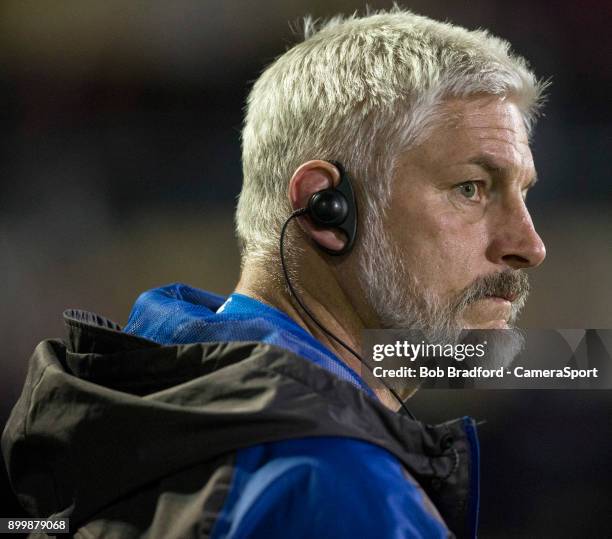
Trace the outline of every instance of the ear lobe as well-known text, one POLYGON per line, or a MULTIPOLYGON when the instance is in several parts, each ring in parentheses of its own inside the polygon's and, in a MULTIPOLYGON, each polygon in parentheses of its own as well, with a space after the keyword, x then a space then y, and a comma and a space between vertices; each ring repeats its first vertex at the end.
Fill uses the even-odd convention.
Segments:
POLYGON ((300 225, 306 234, 316 243, 320 246, 330 251, 341 251, 344 247, 347 241, 347 240, 343 232, 334 228, 326 228, 324 229, 316 227, 306 215, 304 220, 300 219, 300 225), (308 219, 308 223, 307 225, 302 222, 308 219))

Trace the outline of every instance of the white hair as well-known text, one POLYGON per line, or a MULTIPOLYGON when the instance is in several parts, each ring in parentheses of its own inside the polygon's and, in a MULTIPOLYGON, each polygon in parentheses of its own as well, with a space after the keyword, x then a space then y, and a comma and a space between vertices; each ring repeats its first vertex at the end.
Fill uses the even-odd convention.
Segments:
MULTIPOLYGON (((511 97, 520 109, 528 132, 536 115, 546 83, 537 80, 524 59, 510 52, 509 43, 482 30, 472 31, 446 23, 442 23, 395 7, 387 12, 379 12, 363 17, 336 17, 322 24, 305 19, 305 39, 276 59, 260 76, 249 95, 242 137, 242 158, 244 181, 236 212, 236 228, 242 251, 242 262, 277 260, 279 232, 291 209, 287 193, 289 180, 300 164, 312 159, 336 160, 341 162, 353 180, 358 197, 361 230, 380 230, 380 221, 389 201, 391 183, 397 158, 412 145, 421 142, 439 119, 440 106, 446 99, 466 97, 480 93, 511 97)), ((360 239, 362 250, 377 239, 367 232, 360 239)))

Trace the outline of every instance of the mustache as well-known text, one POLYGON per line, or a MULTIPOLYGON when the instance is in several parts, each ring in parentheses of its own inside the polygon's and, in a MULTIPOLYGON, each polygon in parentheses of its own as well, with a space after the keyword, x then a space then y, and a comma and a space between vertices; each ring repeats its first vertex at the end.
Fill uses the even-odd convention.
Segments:
POLYGON ((528 275, 520 270, 508 270, 491 274, 480 277, 463 290, 456 303, 456 312, 460 311, 476 301, 491 296, 497 296, 505 298, 509 300, 513 303, 513 308, 520 308, 525 302, 529 293, 530 288, 528 275))

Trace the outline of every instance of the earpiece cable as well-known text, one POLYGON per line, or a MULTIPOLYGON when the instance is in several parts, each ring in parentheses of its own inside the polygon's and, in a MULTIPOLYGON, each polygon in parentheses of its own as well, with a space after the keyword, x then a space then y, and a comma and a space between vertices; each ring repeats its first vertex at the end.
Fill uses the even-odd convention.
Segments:
MULTIPOLYGON (((292 212, 282 227, 280 235, 280 258, 284 277, 290 292, 300 307, 306 314, 317 326, 322 331, 330 338, 349 352, 363 365, 373 374, 373 370, 370 366, 355 350, 326 328, 318 320, 302 301, 297 292, 292 285, 286 265, 284 249, 284 239, 287 228, 289 224, 293 219, 308 213, 308 208, 302 208, 292 212)), ((412 414, 398 394, 382 380, 380 380, 381 384, 390 392, 411 419, 416 420, 416 417, 412 414)))

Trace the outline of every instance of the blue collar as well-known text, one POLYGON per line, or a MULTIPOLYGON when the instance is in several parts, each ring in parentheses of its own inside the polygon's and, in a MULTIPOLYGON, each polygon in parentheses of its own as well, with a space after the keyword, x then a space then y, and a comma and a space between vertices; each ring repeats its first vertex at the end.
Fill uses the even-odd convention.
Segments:
POLYGON ((145 292, 136 301, 124 331, 164 344, 183 344, 197 342, 231 341, 257 341, 281 347, 317 364, 344 380, 349 381, 375 398, 375 394, 359 375, 288 316, 277 309, 245 295, 234 293, 227 298, 179 283, 175 283, 145 292))

